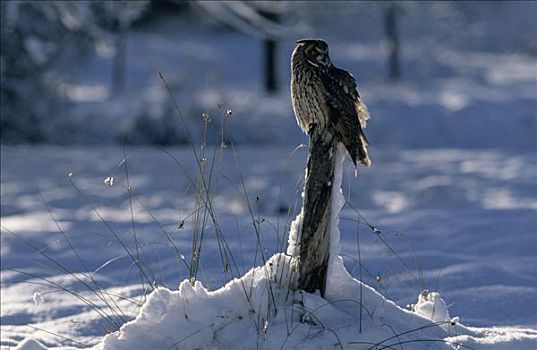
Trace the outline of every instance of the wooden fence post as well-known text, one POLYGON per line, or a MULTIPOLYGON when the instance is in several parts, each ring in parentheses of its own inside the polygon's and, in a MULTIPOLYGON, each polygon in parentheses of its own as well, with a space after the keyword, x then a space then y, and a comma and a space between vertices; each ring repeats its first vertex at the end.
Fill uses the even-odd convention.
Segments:
POLYGON ((330 245, 330 225, 332 198, 331 199, 334 176, 335 160, 338 140, 331 128, 322 129, 314 125, 309 133, 310 144, 304 192, 302 225, 300 229, 300 241, 299 248, 300 252, 298 288, 310 292, 320 291, 322 297, 325 294, 330 245))

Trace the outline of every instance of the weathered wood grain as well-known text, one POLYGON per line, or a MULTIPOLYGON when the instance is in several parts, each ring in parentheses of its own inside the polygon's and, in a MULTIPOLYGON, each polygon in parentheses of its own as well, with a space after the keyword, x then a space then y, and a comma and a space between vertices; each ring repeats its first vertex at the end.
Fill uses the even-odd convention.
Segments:
POLYGON ((300 231, 300 255, 298 288, 310 292, 320 291, 322 297, 324 296, 329 255, 330 241, 330 228, 331 198, 334 175, 335 159, 338 140, 331 128, 321 128, 313 126, 310 130, 310 145, 303 203, 303 219, 300 231))

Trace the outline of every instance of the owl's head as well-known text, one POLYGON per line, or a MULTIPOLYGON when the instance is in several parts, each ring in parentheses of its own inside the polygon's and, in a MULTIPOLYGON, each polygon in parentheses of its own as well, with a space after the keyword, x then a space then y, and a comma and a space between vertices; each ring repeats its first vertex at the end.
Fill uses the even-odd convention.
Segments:
POLYGON ((332 64, 329 56, 327 43, 323 40, 317 39, 302 39, 297 41, 298 46, 294 49, 298 52, 302 52, 304 57, 307 62, 315 67, 330 67, 332 64))

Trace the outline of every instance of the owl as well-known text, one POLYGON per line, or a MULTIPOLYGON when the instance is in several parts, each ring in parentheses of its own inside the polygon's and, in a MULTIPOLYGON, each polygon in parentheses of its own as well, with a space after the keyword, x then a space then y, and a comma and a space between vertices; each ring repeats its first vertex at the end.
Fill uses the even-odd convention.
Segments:
POLYGON ((304 39, 298 41, 291 58, 291 96, 294 113, 298 124, 304 132, 308 133, 313 125, 323 128, 333 128, 340 141, 344 144, 355 166, 358 162, 368 167, 371 165, 367 150, 368 142, 363 131, 369 118, 369 112, 359 95, 354 77, 346 71, 335 67, 330 60, 327 43, 323 40, 313 39, 304 39))

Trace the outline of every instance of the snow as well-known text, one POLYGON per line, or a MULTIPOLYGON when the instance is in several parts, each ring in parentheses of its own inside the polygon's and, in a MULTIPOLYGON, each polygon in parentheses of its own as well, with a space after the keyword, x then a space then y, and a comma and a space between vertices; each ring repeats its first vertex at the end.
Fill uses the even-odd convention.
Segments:
MULTIPOLYGON (((345 204, 342 187, 344 163, 347 158, 347 153, 343 145, 340 143, 337 148, 334 162, 335 166, 331 197, 332 198, 330 219, 331 217, 330 228, 330 251, 329 256, 334 257, 338 257, 340 253, 340 243, 339 220, 339 216, 345 204)), ((332 261, 330 261, 329 266, 331 265, 332 261)))
POLYGON ((44 345, 37 341, 30 338, 28 338, 24 340, 14 349, 19 350, 45 350, 47 349, 44 345))
POLYGON ((447 338, 446 341, 457 343, 463 343, 472 348, 497 349, 531 349, 535 347, 535 340, 537 333, 534 329, 525 329, 506 327, 496 327, 489 329, 481 329, 469 327, 467 328, 474 333, 474 336, 464 335, 455 336, 447 338))
POLYGON ((537 346, 536 137, 535 3, 480 5, 434 2, 430 7, 408 3, 401 20, 403 79, 396 86, 385 81, 386 52, 383 42, 381 10, 366 3, 350 6, 345 2, 329 8, 318 2, 306 7, 303 16, 311 18, 309 36, 326 38, 335 64, 353 72, 372 116, 367 129, 373 168, 361 168, 357 177, 347 160, 334 180, 333 235, 327 296, 288 291, 296 248, 307 147, 297 146, 307 141, 296 126, 287 92, 288 59, 295 40, 282 41, 279 52, 281 92, 273 97, 263 94, 259 78, 261 47, 258 41, 194 19, 169 17, 130 31, 127 42, 128 79, 125 93, 115 95, 109 88, 109 58, 105 55, 61 67, 68 78, 58 83, 59 91, 77 104, 71 114, 79 129, 50 130, 61 139, 81 142, 70 147, 25 145, 1 147, 1 349, 97 349, 238 348, 287 349, 344 348, 451 349, 462 343, 461 349, 532 349, 537 346), (233 261, 225 267, 219 235, 210 220, 197 222, 204 233, 197 282, 188 281, 194 228, 192 213, 196 205, 197 162, 189 145, 170 147, 116 145, 112 142, 133 128, 135 118, 146 115, 157 136, 175 129, 174 140, 188 143, 183 126, 174 117, 162 124, 172 105, 156 74, 162 71, 189 123, 195 146, 199 148, 203 113, 210 117, 206 155, 214 169, 210 188, 214 212, 233 261), (138 257, 150 276, 143 282, 133 257, 138 257), (216 148, 224 129, 228 148, 216 148), (125 173, 125 154, 128 161, 129 185, 125 173), (461 16, 458 6, 471 9, 461 16))
MULTIPOLYGON (((164 238, 146 210, 151 210, 172 237, 180 252, 189 260, 191 239, 188 219, 183 230, 177 230, 177 221, 188 214, 191 203, 188 180, 170 158, 155 148, 127 148, 130 179, 135 195, 144 201, 145 208, 139 203, 134 206, 138 237, 144 244, 144 261, 153 262, 160 288, 144 297, 135 268, 84 199, 89 197, 106 219, 132 244, 130 215, 126 200, 125 174, 117 165, 122 163, 123 151, 115 147, 93 148, 24 147, 2 147, 2 192, 2 324, 3 346, 15 346, 30 337, 52 349, 83 346, 25 326, 31 325, 97 348, 107 343, 134 348, 154 348, 167 347, 202 328, 203 332, 184 340, 181 344, 199 343, 216 348, 249 341, 267 348, 280 347, 287 338, 285 348, 312 348, 337 344, 333 329, 341 342, 371 341, 375 343, 394 336, 389 326, 401 333, 448 317, 436 318, 443 305, 435 292, 440 291, 451 316, 460 316, 456 326, 427 328, 427 332, 415 331, 407 339, 441 339, 478 349, 529 348, 535 344, 535 220, 533 204, 525 190, 535 171, 522 165, 532 163, 532 154, 470 150, 413 150, 376 152, 376 168, 362 170, 357 179, 348 160, 341 172, 345 198, 361 203, 363 217, 385 234, 362 229, 356 237, 355 213, 346 205, 340 212, 341 259, 331 260, 331 276, 326 299, 303 293, 292 295, 283 287, 274 288, 279 311, 276 316, 268 317, 266 286, 273 273, 265 274, 270 262, 280 260, 282 270, 289 257, 277 254, 265 264, 255 256, 256 244, 245 206, 231 186, 218 186, 213 200, 221 216, 226 236, 234 245, 234 256, 243 262, 229 281, 222 272, 216 238, 209 234, 201 254, 203 273, 195 286, 184 280, 187 271, 164 243, 164 238), (70 295, 39 284, 39 279, 14 273, 13 268, 47 276, 49 280, 97 302, 95 294, 53 265, 4 229, 14 230, 73 270, 84 271, 34 190, 38 187, 59 223, 96 279, 109 295, 120 295, 131 300, 117 300, 128 321, 120 333, 112 333, 103 344, 103 336, 113 331, 93 310, 70 295), (516 204, 499 210, 487 208, 488 188, 502 188, 516 198, 516 204), (391 214, 375 198, 378 191, 391 191, 408 197, 407 206, 391 214), (356 251, 360 248, 364 284, 358 282, 359 272, 356 251), (385 236, 402 262, 378 240, 385 236), (425 298, 416 284, 419 278, 430 291, 425 298), (420 317, 401 306, 413 303, 420 317), (72 188, 69 179, 82 188, 82 196, 72 188), (244 315, 242 323, 232 321, 232 315, 244 315), (113 173, 113 187, 103 183, 113 173), (185 309, 191 323, 183 326, 185 309), (214 342, 211 331, 219 334, 214 342), (255 317, 249 314, 252 303, 255 317), (267 334, 261 331, 267 322, 267 334), (291 322, 291 309, 296 318, 291 322), (362 333, 358 332, 361 318, 362 333)), ((285 147, 263 148, 263 160, 258 157, 262 149, 243 147, 237 150, 241 168, 249 194, 260 198, 257 214, 276 225, 280 204, 293 201, 281 195, 302 192, 296 181, 304 176, 306 150, 293 151, 285 147)), ((263 244, 269 256, 285 250, 286 239, 261 225, 263 244)), ((217 174, 230 177, 237 171, 230 149, 224 152, 217 174)), ((195 163, 190 149, 178 148, 168 150, 189 170, 195 163)), ((281 231, 287 230, 294 217, 280 218, 281 231)), ((406 344, 404 348, 430 348, 429 342, 406 344)), ((333 179, 337 196, 339 176, 333 179)), ((77 278, 88 279, 86 272, 77 278)), ((290 229, 292 238, 297 225, 290 229)))
POLYGON ((537 340, 537 331, 528 329, 490 328, 468 328, 458 324, 457 319, 450 320, 446 305, 437 292, 422 293, 412 312, 400 308, 370 287, 350 277, 342 264, 331 264, 330 292, 324 300, 317 295, 291 290, 295 268, 291 257, 277 253, 263 266, 252 269, 239 279, 234 279, 216 291, 209 291, 198 280, 193 284, 186 280, 181 283, 177 291, 162 288, 151 293, 135 320, 122 325, 121 331, 107 335, 95 349, 199 348, 215 349, 240 346, 244 348, 257 348, 322 349, 360 344, 363 349, 373 346, 390 348, 400 344, 413 344, 412 349, 430 349, 432 341, 435 349, 454 349, 471 345, 471 349, 502 349, 534 344, 537 340), (359 293, 360 301, 354 299, 359 293))
POLYGON ((164 349, 177 347, 192 348, 215 348, 232 347, 239 343, 248 348, 255 347, 256 343, 271 342, 273 330, 272 323, 276 321, 275 334, 281 340, 287 329, 283 315, 288 312, 284 309, 292 306, 291 302, 287 305, 281 302, 287 298, 289 280, 287 276, 289 258, 283 255, 274 255, 265 266, 252 269, 240 279, 234 279, 216 291, 209 291, 197 280, 193 286, 187 279, 181 283, 177 291, 161 289, 155 291, 151 294, 135 320, 124 325, 119 333, 106 336, 102 345, 102 349, 133 349, 156 348, 164 349), (270 327, 271 336, 264 340, 262 328, 270 327), (279 317, 272 317, 279 311, 279 317))
POLYGON ((436 322, 444 323, 447 322, 456 322, 458 319, 450 319, 448 309, 445 301, 443 300, 438 292, 433 292, 423 291, 419 294, 417 303, 412 308, 415 313, 421 316, 436 322))
POLYGON ((303 214, 302 210, 293 221, 291 224, 290 229, 288 240, 287 250, 286 251, 288 256, 297 256, 299 252, 297 248, 298 244, 298 233, 300 226, 302 222, 303 214))

